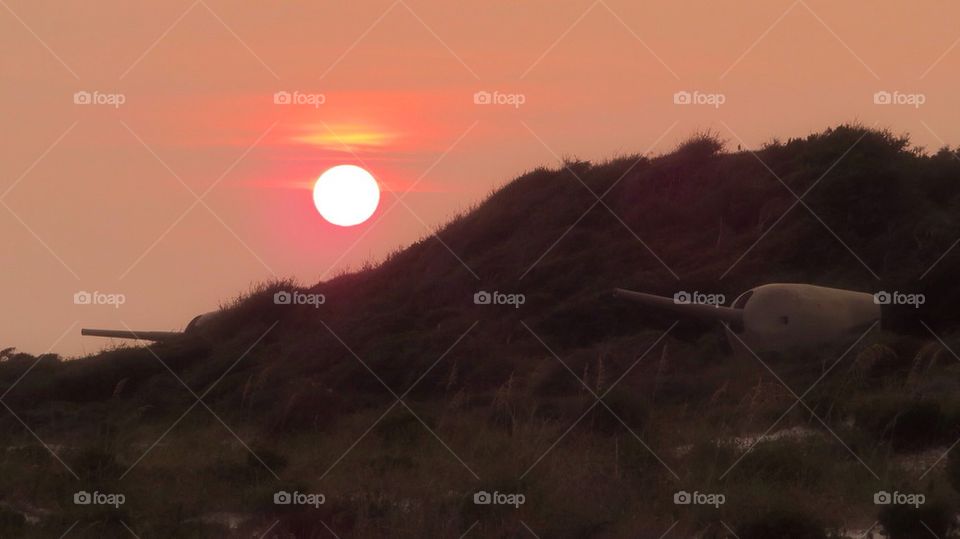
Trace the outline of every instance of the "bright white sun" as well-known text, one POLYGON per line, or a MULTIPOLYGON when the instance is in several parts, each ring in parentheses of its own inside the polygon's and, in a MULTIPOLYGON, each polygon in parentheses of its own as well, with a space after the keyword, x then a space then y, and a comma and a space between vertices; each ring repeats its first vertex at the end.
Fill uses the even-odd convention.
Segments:
POLYGON ((332 224, 345 227, 361 224, 371 217, 379 204, 380 190, 378 183, 370 173, 362 168, 352 165, 340 165, 331 168, 324 172, 315 183, 313 194, 314 203, 321 216, 332 224))

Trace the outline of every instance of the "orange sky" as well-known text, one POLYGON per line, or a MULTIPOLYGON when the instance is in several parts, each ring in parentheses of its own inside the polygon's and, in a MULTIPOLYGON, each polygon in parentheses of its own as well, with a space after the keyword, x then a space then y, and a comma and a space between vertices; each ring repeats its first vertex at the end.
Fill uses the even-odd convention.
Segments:
POLYGON ((308 284, 409 243, 521 172, 568 154, 594 160, 625 153, 666 151, 694 130, 712 128, 731 142, 752 148, 773 137, 788 138, 850 120, 911 133, 915 142, 929 148, 959 143, 960 4, 953 2, 700 1, 446 2, 418 0, 256 3, 198 0, 156 2, 1 0, 0 9, 0 248, 4 254, 0 291, 0 346, 73 355, 96 350, 109 342, 79 336, 80 326, 175 329, 260 280, 292 276, 308 284), (369 223, 345 230, 324 223, 313 209, 309 188, 323 169, 342 163, 364 164, 389 191, 409 193, 402 204, 380 218, 396 197, 384 193, 381 208, 369 223), (122 307, 73 305, 73 293, 82 290, 125 294, 122 307), (523 94, 521 106, 473 103, 477 91, 523 94), (722 105, 675 105, 677 91, 722 95, 722 105), (277 91, 323 96, 323 104, 274 104, 277 91), (123 104, 75 104, 73 95, 82 90, 111 101, 120 93, 123 104), (874 104, 874 93, 885 91, 919 104, 874 104))

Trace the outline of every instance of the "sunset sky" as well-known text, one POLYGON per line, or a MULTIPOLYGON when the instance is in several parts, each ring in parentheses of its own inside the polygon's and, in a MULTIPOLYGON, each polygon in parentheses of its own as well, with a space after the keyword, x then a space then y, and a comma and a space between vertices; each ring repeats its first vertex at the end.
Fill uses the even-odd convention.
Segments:
POLYGON ((776 136, 785 140, 849 120, 910 133, 915 143, 931 149, 960 143, 960 5, 954 2, 698 1, 447 2, 415 0, 244 3, 213 0, 151 2, 0 0, 0 247, 4 253, 0 292, 0 344, 33 353, 52 351, 69 356, 95 351, 110 342, 80 335, 80 326, 178 330, 194 315, 217 307, 258 281, 291 276, 308 285, 382 256, 423 236, 525 170, 569 156, 595 160, 626 154, 666 152, 696 130, 713 129, 735 147, 754 148, 776 136), (373 173, 384 189, 379 209, 368 223, 345 229, 324 222, 313 206, 311 186, 321 172, 337 164, 358 164, 373 173), (80 290, 124 294, 122 307, 74 305, 73 295, 80 290), (676 92, 686 92, 721 104, 675 104, 676 92), (496 92, 511 103, 475 104, 476 92, 496 92), (275 104, 276 92, 288 92, 310 102, 275 104), (888 92, 903 103, 875 104, 876 92, 888 92), (75 103, 76 92, 86 92, 103 103, 75 103))

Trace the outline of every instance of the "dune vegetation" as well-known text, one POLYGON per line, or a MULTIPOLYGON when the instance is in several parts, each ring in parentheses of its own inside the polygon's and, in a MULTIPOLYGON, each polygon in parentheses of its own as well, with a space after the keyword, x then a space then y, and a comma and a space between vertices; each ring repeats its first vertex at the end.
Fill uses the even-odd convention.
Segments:
POLYGON ((0 537, 144 537, 578 537, 827 538, 883 530, 892 537, 952 536, 960 503, 960 454, 949 450, 960 437, 959 249, 950 249, 960 236, 960 152, 914 148, 907 137, 847 124, 799 139, 771 142, 755 152, 729 150, 715 134, 698 134, 663 156, 623 156, 600 163, 575 160, 526 172, 424 239, 358 271, 308 286, 288 281, 260 284, 222 306, 220 316, 201 332, 161 345, 113 348, 84 358, 36 357, 10 349, 0 352, 1 427, 5 447, 0 456, 0 537), (855 344, 757 357, 732 351, 721 327, 701 321, 681 320, 611 297, 615 286, 668 295, 681 290, 724 294, 729 300, 750 287, 769 282, 800 282, 865 291, 896 290, 924 294, 927 302, 895 325, 874 329, 855 344), (281 290, 324 295, 322 306, 276 304, 273 295, 281 290), (120 506, 74 504, 78 491, 124 494, 120 506), (323 504, 275 504, 280 492, 323 493, 323 504), (520 305, 476 304, 475 293, 523 294, 520 305), (522 494, 523 504, 476 504, 477 492, 522 494), (874 503, 883 492, 924 496, 919 506, 874 503), (713 496, 714 505, 674 503, 684 493, 713 496))

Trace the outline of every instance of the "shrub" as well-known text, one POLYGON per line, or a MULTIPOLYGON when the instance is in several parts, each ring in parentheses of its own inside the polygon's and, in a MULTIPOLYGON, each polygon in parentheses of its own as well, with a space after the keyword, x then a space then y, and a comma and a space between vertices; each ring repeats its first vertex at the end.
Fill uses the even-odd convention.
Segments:
POLYGON ((885 506, 878 515, 878 519, 891 539, 910 539, 920 537, 946 537, 953 527, 953 513, 949 506, 941 501, 927 503, 918 507, 903 505, 895 505, 885 506))
POLYGON ((97 481, 110 481, 122 475, 123 469, 119 464, 114 454, 97 447, 89 447, 82 450, 76 458, 74 466, 75 471, 82 479, 97 481))
POLYGON ((26 521, 25 516, 17 512, 0 505, 0 536, 6 537, 20 536, 20 532, 25 525, 26 521))
POLYGON ((739 539, 767 539, 771 538, 786 539, 828 539, 833 534, 828 534, 823 524, 817 519, 809 515, 800 512, 783 509, 776 509, 741 525, 736 532, 739 539))
POLYGON ((861 425, 875 437, 889 441, 896 451, 909 451, 926 448, 943 442, 945 436, 952 434, 945 427, 947 422, 938 401, 927 399, 905 401, 898 397, 879 397, 868 401, 860 406, 855 413, 857 423, 861 425))
POLYGON ((601 399, 606 406, 598 404, 591 413, 591 423, 594 429, 607 434, 613 434, 630 430, 639 435, 643 430, 648 421, 649 409, 645 399, 639 392, 626 388, 617 386, 601 399))
POLYGON ((946 475, 949 482, 954 489, 960 494, 960 451, 953 451, 951 450, 948 456, 946 468, 946 475))

